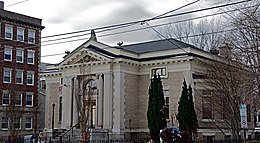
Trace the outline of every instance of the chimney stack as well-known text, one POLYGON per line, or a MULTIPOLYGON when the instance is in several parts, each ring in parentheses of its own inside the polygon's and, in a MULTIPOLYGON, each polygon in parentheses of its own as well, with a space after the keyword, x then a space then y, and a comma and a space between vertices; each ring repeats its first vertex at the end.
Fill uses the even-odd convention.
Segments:
POLYGON ((2 1, 0 1, 0 9, 3 10, 4 10, 4 2, 2 1))

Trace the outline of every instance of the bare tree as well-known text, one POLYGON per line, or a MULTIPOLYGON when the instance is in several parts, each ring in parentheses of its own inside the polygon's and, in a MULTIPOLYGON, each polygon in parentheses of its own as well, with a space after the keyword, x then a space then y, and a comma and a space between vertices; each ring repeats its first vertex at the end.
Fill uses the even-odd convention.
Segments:
POLYGON ((220 31, 224 29, 225 28, 221 26, 222 24, 223 23, 219 20, 214 19, 216 18, 212 18, 210 21, 206 19, 204 19, 200 20, 196 25, 196 23, 192 21, 182 22, 166 27, 163 31, 164 35, 168 38, 175 38, 179 40, 193 45, 201 49, 208 51, 212 49, 217 48, 220 44, 219 40, 222 35, 220 31))
POLYGON ((226 43, 231 47, 233 47, 233 52, 235 56, 236 60, 247 65, 251 68, 251 71, 254 76, 254 81, 255 85, 254 92, 255 100, 255 105, 259 105, 260 101, 260 94, 259 90, 260 86, 260 73, 259 69, 260 65, 260 7, 260 2, 254 1, 254 4, 250 3, 249 5, 239 6, 240 10, 236 13, 230 14, 226 17, 229 19, 230 25, 234 30, 226 34, 226 35, 223 40, 226 43), (244 7, 248 7, 250 8, 242 9, 242 8, 244 7))
MULTIPOLYGON (((94 104, 93 99, 93 95, 96 94, 97 90, 96 89, 96 84, 94 79, 92 78, 96 75, 86 74, 90 72, 85 72, 85 69, 82 68, 88 68, 86 67, 82 67, 81 70, 81 76, 80 74, 77 78, 78 82, 78 87, 76 87, 75 95, 76 99, 77 109, 79 113, 79 124, 82 136, 82 141, 85 142, 90 140, 90 129, 93 128, 93 108, 94 104)), ((87 69, 88 71, 91 69, 87 69)))
MULTIPOLYGON (((253 97, 251 96, 253 91, 253 77, 249 68, 235 61, 229 56, 223 59, 217 58, 213 60, 201 60, 204 66, 205 70, 201 77, 202 81, 199 86, 200 86, 200 90, 195 91, 198 95, 196 100, 202 102, 197 102, 196 106, 198 111, 202 113, 202 119, 207 119, 214 123, 217 128, 221 130, 223 134, 227 131, 231 132, 233 139, 238 141, 238 138, 241 127, 240 128, 240 124, 239 105, 244 102, 250 106, 253 102, 253 97)), ((248 114, 248 120, 250 121, 251 117, 250 112, 248 114)))

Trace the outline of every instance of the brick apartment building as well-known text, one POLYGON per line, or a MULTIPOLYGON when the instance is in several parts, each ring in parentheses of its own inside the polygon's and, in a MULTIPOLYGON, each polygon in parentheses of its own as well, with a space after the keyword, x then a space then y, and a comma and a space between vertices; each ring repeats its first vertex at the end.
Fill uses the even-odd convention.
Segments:
POLYGON ((4 10, 4 4, 1 0, 0 5, 0 67, 0 131, 1 137, 7 136, 13 133, 17 133, 18 135, 33 134, 38 128, 38 121, 37 116, 39 112, 38 105, 38 78, 40 55, 40 51, 41 49, 40 44, 41 30, 44 28, 41 24, 42 19, 35 18, 28 16, 4 10))

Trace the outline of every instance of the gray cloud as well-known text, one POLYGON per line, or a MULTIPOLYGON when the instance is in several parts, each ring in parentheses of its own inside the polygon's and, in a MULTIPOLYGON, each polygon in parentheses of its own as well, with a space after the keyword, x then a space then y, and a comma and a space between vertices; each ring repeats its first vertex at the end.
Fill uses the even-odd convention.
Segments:
POLYGON ((109 13, 105 16, 107 17, 102 17, 102 18, 90 21, 87 17, 87 16, 79 21, 75 21, 71 26, 74 30, 81 29, 87 29, 92 27, 96 27, 109 25, 121 23, 138 20, 140 19, 149 18, 153 16, 153 14, 146 10, 141 4, 131 3, 124 3, 121 7, 113 10, 113 13, 109 13))

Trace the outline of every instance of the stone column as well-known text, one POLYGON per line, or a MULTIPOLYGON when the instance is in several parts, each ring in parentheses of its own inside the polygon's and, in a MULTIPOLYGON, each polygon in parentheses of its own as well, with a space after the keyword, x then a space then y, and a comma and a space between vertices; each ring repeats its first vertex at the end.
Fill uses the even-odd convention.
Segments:
POLYGON ((76 77, 74 77, 74 83, 72 83, 72 89, 73 89, 72 93, 72 97, 73 101, 72 104, 73 102, 72 109, 73 114, 72 112, 72 119, 73 117, 72 122, 72 126, 73 126, 78 123, 78 111, 77 107, 78 101, 76 100, 80 99, 75 97, 80 95, 77 94, 78 90, 77 91, 78 86, 78 82, 76 77))
MULTIPOLYGON (((61 127, 66 129, 70 128, 71 122, 71 115, 70 113, 72 112, 71 107, 71 94, 72 90, 71 86, 72 84, 71 79, 74 77, 70 76, 65 76, 67 77, 63 77, 63 84, 64 82, 63 86, 62 99, 62 122, 61 120, 62 124, 61 127)), ((58 109, 58 106, 57 107, 58 109)))
POLYGON ((113 123, 113 127, 112 131, 118 133, 120 133, 120 130, 123 129, 124 129, 124 73, 116 72, 114 74, 115 79, 114 80, 114 85, 115 89, 114 94, 114 111, 113 116, 114 114, 113 123))
POLYGON ((109 73, 105 73, 104 76, 104 100, 103 104, 104 102, 103 112, 104 110, 103 115, 103 128, 106 129, 112 129, 112 106, 113 108, 112 103, 112 96, 113 88, 112 90, 113 85, 111 84, 113 84, 112 79, 113 81, 112 77, 112 73, 110 71, 109 73))
POLYGON ((97 127, 102 127, 103 125, 103 103, 104 87, 104 75, 103 74, 99 75, 99 76, 97 80, 97 90, 98 88, 97 102, 96 107, 97 105, 97 127))

